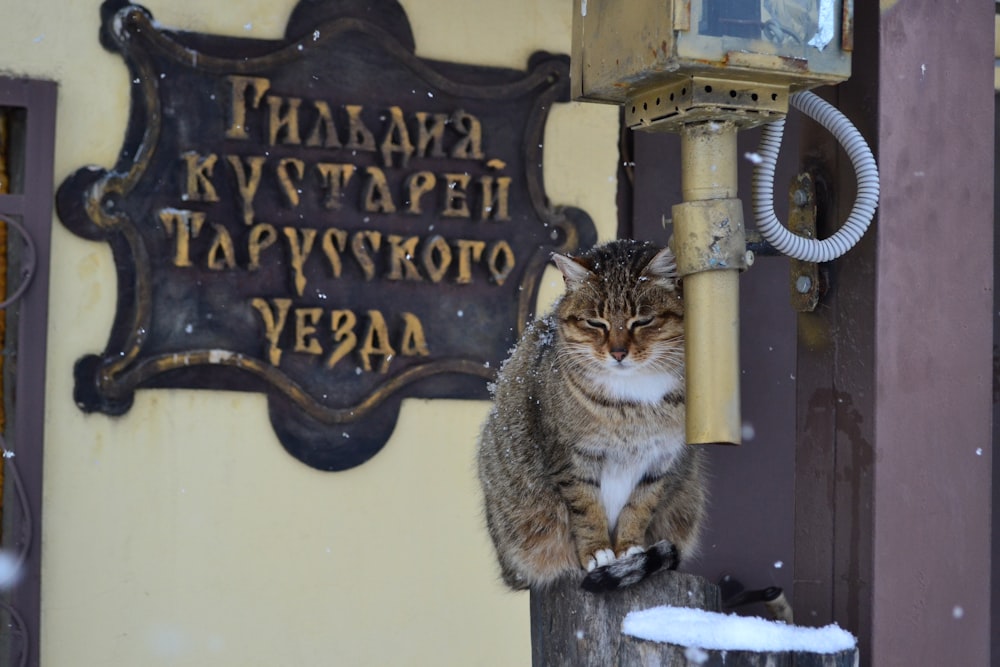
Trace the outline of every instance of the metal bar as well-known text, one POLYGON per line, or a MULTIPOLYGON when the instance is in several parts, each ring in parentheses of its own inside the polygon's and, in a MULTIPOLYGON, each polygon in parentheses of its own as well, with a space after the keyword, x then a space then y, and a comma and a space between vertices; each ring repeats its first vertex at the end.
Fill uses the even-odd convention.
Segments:
MULTIPOLYGON (((689 234, 699 234, 696 228, 709 221, 708 216, 696 218, 690 229, 681 229, 678 224, 689 217, 680 215, 703 201, 734 201, 738 185, 736 149, 737 127, 731 123, 709 122, 686 127, 681 136, 682 190, 684 202, 674 207, 675 231, 674 251, 678 253, 678 266, 684 282, 685 302, 686 416, 687 443, 692 444, 739 444, 741 439, 739 345, 738 268, 729 263, 729 268, 709 268, 688 274, 682 267, 687 263, 686 239, 689 234)), ((726 227, 741 248, 746 247, 741 216, 726 227)))

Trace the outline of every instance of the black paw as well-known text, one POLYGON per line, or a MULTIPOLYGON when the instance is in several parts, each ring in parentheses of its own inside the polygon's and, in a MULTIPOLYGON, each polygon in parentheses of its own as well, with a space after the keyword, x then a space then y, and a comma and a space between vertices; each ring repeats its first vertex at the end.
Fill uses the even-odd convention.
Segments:
POLYGON ((633 585, 662 569, 675 570, 679 564, 679 557, 676 547, 666 539, 651 546, 644 552, 625 557, 607 565, 596 568, 587 574, 580 585, 583 589, 592 592, 601 592, 613 590, 633 585))

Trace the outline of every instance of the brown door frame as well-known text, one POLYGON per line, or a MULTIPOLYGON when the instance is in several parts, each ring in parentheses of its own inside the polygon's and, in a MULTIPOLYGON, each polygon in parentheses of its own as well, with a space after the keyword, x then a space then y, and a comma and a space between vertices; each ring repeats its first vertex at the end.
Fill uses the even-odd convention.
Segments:
MULTIPOLYGON (((21 667, 36 667, 39 663, 40 610, 41 600, 41 550, 42 482, 50 239, 53 214, 53 169, 55 138, 57 85, 53 82, 0 77, 0 106, 22 108, 26 111, 23 163, 14 168, 22 170, 22 192, 0 195, 0 214, 19 220, 30 236, 35 254, 29 285, 19 299, 7 308, 15 315, 16 329, 13 344, 6 344, 4 352, 13 363, 12 375, 5 380, 5 390, 12 390, 13 398, 5 397, 8 407, 5 437, 10 458, 5 459, 3 548, 25 558, 21 572, 14 585, 0 596, 9 609, 1 610, 11 626, 4 626, 0 643, 0 664, 21 667)), ((9 283, 9 290, 17 290, 17 284, 9 283)))

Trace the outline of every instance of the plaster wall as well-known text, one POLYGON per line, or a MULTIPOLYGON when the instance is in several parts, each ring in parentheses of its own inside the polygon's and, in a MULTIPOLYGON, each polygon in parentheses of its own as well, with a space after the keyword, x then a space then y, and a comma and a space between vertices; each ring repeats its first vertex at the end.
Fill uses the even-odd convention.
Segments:
MULTIPOLYGON (((74 236, 53 220, 44 485, 41 662, 45 666, 266 665, 512 665, 529 663, 528 598, 501 588, 482 521, 474 464, 475 439, 489 405, 473 401, 405 401, 393 438, 373 460, 345 473, 321 473, 288 456, 272 433, 263 396, 233 392, 142 390, 125 416, 84 415, 72 400, 72 366, 79 357, 103 350, 113 318, 117 287, 109 248, 74 236)), ((56 80, 59 87, 54 184, 85 164, 113 167, 126 128, 129 78, 122 60, 98 45, 99 0, 39 0, 8 4, 0 25, 0 69, 4 74, 56 80)), ((418 56, 523 69, 532 51, 570 52, 571 3, 561 0, 407 0, 402 3, 413 26, 418 56)), ((617 108, 566 103, 553 109, 545 137, 545 182, 551 201, 582 208, 593 217, 603 240, 615 234, 617 108)), ((150 0, 144 4, 163 26, 207 33, 264 38, 280 38, 294 2, 285 0, 150 0)), ((547 273, 542 299, 552 299, 559 282, 547 273)))

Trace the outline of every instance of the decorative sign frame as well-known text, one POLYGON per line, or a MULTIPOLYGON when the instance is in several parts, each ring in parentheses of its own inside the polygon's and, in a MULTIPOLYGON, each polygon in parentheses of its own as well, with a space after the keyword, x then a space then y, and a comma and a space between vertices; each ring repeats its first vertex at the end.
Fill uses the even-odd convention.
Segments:
POLYGON ((131 115, 120 156, 114 168, 83 167, 61 183, 56 206, 63 224, 78 236, 110 244, 118 273, 117 312, 104 353, 82 357, 75 366, 75 399, 82 411, 124 415, 139 388, 196 388, 264 392, 275 433, 288 452, 311 467, 344 470, 372 458, 391 435, 403 397, 488 399, 487 384, 528 321, 542 272, 552 251, 570 252, 597 241, 593 223, 583 210, 549 204, 542 181, 543 132, 551 104, 568 99, 568 58, 536 52, 524 72, 419 59, 406 15, 395 1, 302 0, 290 16, 284 40, 269 41, 166 30, 141 6, 110 0, 102 6, 101 44, 124 57, 132 82, 131 115))

